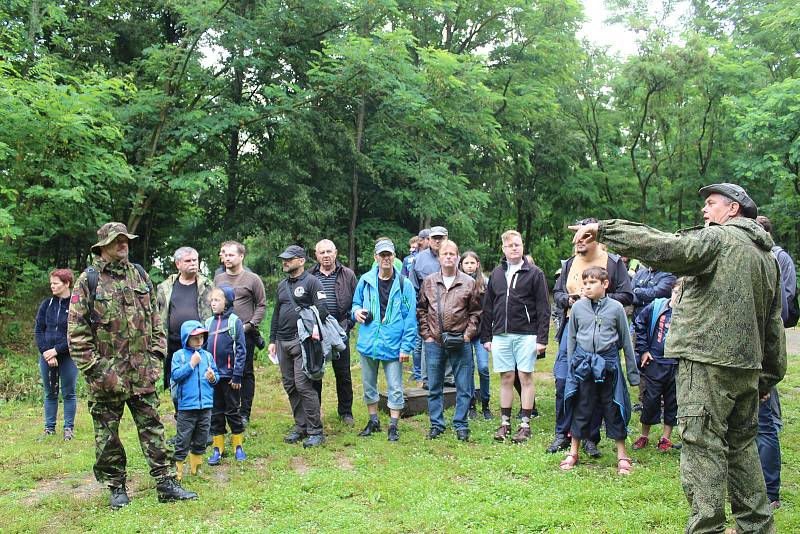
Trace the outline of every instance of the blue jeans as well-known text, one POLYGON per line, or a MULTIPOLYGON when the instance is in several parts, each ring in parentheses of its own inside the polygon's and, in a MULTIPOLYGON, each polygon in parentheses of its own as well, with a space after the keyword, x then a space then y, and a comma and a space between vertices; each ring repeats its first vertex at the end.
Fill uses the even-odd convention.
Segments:
POLYGON ((360 359, 362 371, 362 383, 364 391, 364 400, 367 405, 375 404, 379 402, 378 379, 378 372, 379 366, 382 362, 387 383, 387 405, 389 409, 400 410, 404 409, 404 397, 402 375, 402 363, 398 360, 380 360, 361 355, 360 359))
POLYGON ((777 389, 773 388, 771 392, 771 398, 766 401, 759 401, 758 432, 756 440, 761 464, 766 486, 767 494, 769 501, 779 500, 781 467, 781 452, 778 434, 782 427, 779 401, 777 389))
MULTIPOLYGON (((482 403, 488 404, 490 397, 490 383, 489 360, 489 354, 483 346, 478 337, 470 343, 470 352, 474 352, 477 370, 479 377, 480 391, 482 403)), ((473 383, 473 398, 475 390, 473 383)))
POLYGON ((425 351, 429 386, 428 405, 431 427, 445 428, 445 422, 443 416, 443 391, 446 363, 452 365, 456 387, 456 403, 453 421, 453 427, 457 430, 468 429, 468 411, 474 388, 471 344, 465 343, 459 352, 446 352, 439 343, 432 342, 425 342, 425 351))
POLYGON ((422 339, 417 333, 417 337, 414 350, 412 356, 413 364, 412 369, 413 379, 418 382, 423 380, 422 363, 422 339))
MULTIPOLYGON (((60 356, 58 360, 58 366, 52 369, 58 374, 61 394, 64 404, 64 429, 73 429, 76 410, 76 384, 79 370, 70 356, 60 356)), ((58 410, 58 387, 51 386, 50 373, 50 368, 43 357, 40 357, 39 362, 41 376, 43 380, 45 428, 55 430, 58 410)))

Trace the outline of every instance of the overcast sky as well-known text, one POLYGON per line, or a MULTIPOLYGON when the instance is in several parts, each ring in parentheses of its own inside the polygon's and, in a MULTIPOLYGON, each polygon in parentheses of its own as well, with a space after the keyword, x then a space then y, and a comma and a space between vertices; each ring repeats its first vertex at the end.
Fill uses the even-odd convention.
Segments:
POLYGON ((579 34, 581 38, 585 37, 596 44, 610 46, 612 53, 616 52, 623 56, 634 54, 636 51, 635 34, 618 24, 612 25, 606 24, 605 20, 609 15, 602 0, 583 0, 584 9, 587 20, 579 34))

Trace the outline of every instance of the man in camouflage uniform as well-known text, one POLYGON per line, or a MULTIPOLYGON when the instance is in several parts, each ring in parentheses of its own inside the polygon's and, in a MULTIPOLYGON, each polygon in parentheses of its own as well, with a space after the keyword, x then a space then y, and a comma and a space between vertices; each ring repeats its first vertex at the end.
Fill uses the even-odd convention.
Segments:
POLYGON ((130 503, 126 490, 126 455, 119 436, 119 424, 126 403, 136 424, 141 446, 150 467, 150 473, 157 481, 158 500, 162 502, 197 498, 197 493, 184 491, 175 479, 174 463, 164 441, 164 429, 158 414, 159 400, 154 386, 160 375, 166 347, 166 340, 149 278, 144 270, 128 261, 128 241, 138 236, 129 233, 123 223, 107 223, 98 230, 99 241, 91 249, 95 256, 93 263, 77 280, 71 298, 68 322, 68 336, 70 352, 88 385, 90 411, 94 423, 96 446, 96 460, 94 471, 97 480, 108 485, 111 493, 111 509, 117 509, 130 503), (90 268, 97 272, 97 285, 93 296, 89 288, 90 268))
POLYGON ((699 192, 705 199, 703 215, 707 225, 673 234, 661 232, 638 223, 612 219, 571 229, 576 230, 575 239, 594 238, 624 255, 641 259, 644 263, 685 278, 683 289, 674 310, 666 350, 670 357, 679 359, 677 386, 679 430, 683 444, 681 455, 681 482, 692 509, 686 530, 692 533, 723 532, 725 521, 725 492, 727 488, 738 533, 774 533, 774 523, 768 503, 755 440, 758 428, 759 399, 768 397, 771 388, 783 378, 786 368, 785 339, 781 319, 781 283, 777 261, 771 253, 772 239, 756 222, 757 206, 739 185, 724 183, 703 187, 699 192))

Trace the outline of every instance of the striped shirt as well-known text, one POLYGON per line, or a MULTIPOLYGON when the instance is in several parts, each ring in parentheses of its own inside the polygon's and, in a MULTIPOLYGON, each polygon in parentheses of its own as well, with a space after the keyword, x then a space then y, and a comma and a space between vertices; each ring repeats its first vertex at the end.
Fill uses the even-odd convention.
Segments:
POLYGON ((338 304, 337 302, 335 288, 338 273, 335 269, 329 276, 324 275, 321 271, 316 271, 314 273, 322 285, 326 295, 326 305, 329 313, 335 317, 338 317, 338 304))

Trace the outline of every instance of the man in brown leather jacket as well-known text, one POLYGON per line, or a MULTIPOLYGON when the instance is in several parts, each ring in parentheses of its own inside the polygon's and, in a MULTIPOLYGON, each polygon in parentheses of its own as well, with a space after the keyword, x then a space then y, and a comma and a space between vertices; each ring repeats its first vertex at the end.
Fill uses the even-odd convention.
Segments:
POLYGON ((425 278, 420 288, 417 303, 417 314, 420 336, 424 341, 429 384, 428 407, 431 424, 428 439, 435 439, 445 431, 443 413, 443 391, 445 368, 447 361, 452 365, 456 386, 456 405, 453 423, 458 439, 466 442, 469 436, 468 413, 472 392, 473 366, 470 342, 478 336, 479 321, 482 310, 479 291, 473 278, 457 270, 459 255, 457 244, 445 239, 439 250, 440 271, 425 278))

